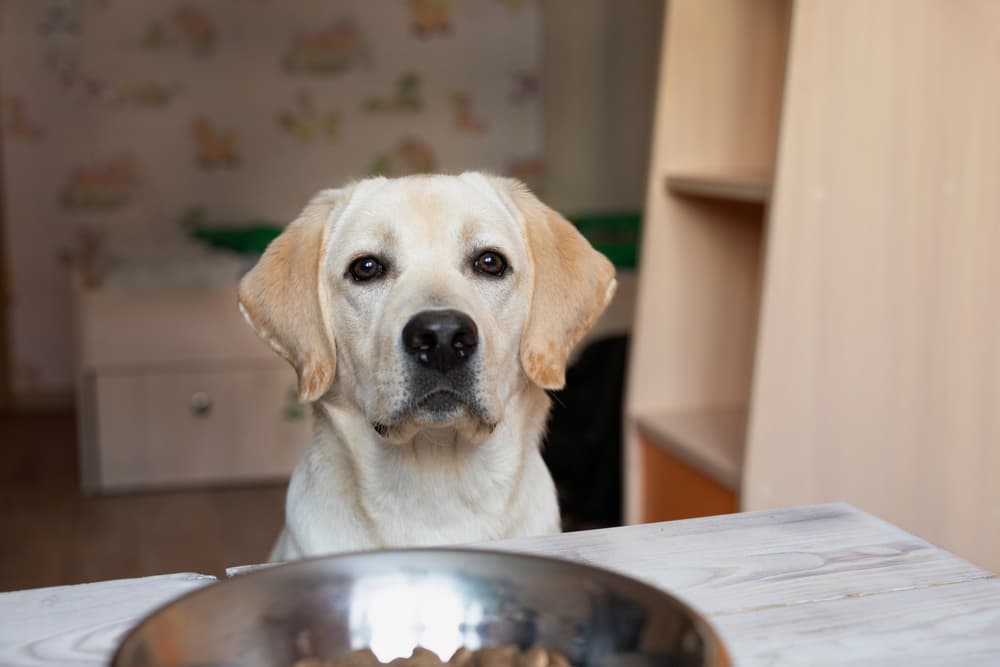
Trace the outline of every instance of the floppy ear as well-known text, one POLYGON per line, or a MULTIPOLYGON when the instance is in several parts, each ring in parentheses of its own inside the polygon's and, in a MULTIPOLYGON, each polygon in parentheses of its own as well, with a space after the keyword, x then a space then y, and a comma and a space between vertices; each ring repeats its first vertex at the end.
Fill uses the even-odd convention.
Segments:
POLYGON ((334 218, 349 196, 350 188, 321 191, 309 202, 296 220, 271 242, 256 265, 242 279, 239 286, 239 305, 241 313, 256 333, 295 368, 298 376, 299 399, 304 402, 313 402, 330 390, 335 374, 336 351, 332 329, 324 311, 324 289, 321 284, 322 266, 327 237, 334 218))
POLYGON ((521 363, 528 377, 536 384, 545 389, 561 389, 565 384, 566 365, 572 349, 596 321, 612 298, 617 285, 614 266, 604 255, 595 250, 573 225, 558 213, 544 204, 519 181, 512 179, 489 177, 502 198, 506 198, 520 219, 527 244, 532 275, 529 311, 520 346, 521 363))

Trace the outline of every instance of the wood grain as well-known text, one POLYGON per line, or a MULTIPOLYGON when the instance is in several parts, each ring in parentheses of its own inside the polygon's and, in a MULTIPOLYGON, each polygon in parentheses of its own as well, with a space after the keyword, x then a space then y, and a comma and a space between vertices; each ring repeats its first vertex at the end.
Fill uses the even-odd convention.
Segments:
POLYGON ((493 543, 489 547, 559 556, 621 571, 671 591, 709 615, 741 667, 792 665, 803 667, 873 665, 923 666, 1000 664, 1000 579, 880 520, 840 503, 772 512, 758 512, 493 543))
MULTIPOLYGON (((1000 581, 986 572, 903 531, 845 504, 748 513, 481 544, 477 547, 560 556, 623 572, 668 589, 710 616, 742 667, 781 665, 996 665, 1000 657, 1000 581)), ((42 667, 71 664, 87 667, 105 664, 122 632, 165 599, 207 583, 196 574, 0 594, 0 665, 42 667)))
POLYGON ((184 573, 152 577, 14 592, 0 594, 0 663, 6 667, 28 667, 66 665, 105 665, 122 636, 143 616, 167 601, 213 582, 216 578, 197 574, 184 573))
POLYGON ((737 613, 714 615, 712 620, 743 667, 778 665, 808 667, 869 665, 883 667, 939 667, 952 665, 994 667, 1000 663, 1000 582, 996 578, 935 587, 914 589, 814 602, 804 606, 779 606, 737 613))
POLYGON ((990 574, 918 538, 847 505, 832 504, 777 511, 765 511, 563 534, 558 536, 499 541, 483 547, 548 554, 607 567, 653 583, 681 596, 700 610, 712 614, 729 614, 775 606, 787 606, 876 594, 905 589, 920 589, 993 578, 990 574))
POLYGON ((763 508, 844 499, 995 571, 1000 571, 1000 339, 1000 189, 1000 4, 992 0, 915 0, 905 2, 846 0, 796 2, 779 160, 772 203, 765 284, 744 489, 746 508, 763 508))

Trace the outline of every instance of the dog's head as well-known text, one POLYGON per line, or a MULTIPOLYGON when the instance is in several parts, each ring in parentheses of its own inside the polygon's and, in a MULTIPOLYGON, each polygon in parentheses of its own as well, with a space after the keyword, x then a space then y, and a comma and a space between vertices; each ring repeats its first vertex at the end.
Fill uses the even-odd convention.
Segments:
POLYGON ((567 220, 540 202, 518 181, 468 173, 458 176, 421 176, 398 179, 373 178, 340 189, 321 191, 272 244, 240 284, 240 309, 255 331, 294 366, 298 374, 300 399, 310 403, 331 393, 361 410, 372 427, 388 441, 405 441, 421 428, 453 425, 471 437, 485 437, 503 417, 505 405, 527 380, 545 389, 562 388, 570 350, 597 319, 613 295, 616 284, 612 264, 592 247, 567 220))

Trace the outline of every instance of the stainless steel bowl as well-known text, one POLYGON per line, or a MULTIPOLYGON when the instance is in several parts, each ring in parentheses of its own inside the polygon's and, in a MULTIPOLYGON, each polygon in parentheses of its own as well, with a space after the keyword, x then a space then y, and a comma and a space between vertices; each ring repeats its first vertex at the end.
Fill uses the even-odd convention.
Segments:
POLYGON ((197 590, 152 613, 126 636, 113 658, 112 667, 221 666, 248 666, 288 667, 301 657, 335 658, 355 648, 370 647, 382 662, 409 655, 415 646, 429 648, 446 660, 460 645, 472 649, 490 646, 541 647, 562 652, 575 667, 727 667, 732 664, 719 637, 697 612, 661 590, 617 574, 578 563, 534 556, 461 549, 413 549, 339 555, 266 568, 197 590))

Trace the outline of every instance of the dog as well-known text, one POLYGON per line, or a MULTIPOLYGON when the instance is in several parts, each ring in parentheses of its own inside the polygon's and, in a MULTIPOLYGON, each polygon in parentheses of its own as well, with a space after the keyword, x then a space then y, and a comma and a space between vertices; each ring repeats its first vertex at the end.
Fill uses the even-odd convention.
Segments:
POLYGON ((550 401, 545 391, 563 387, 568 355, 607 306, 616 289, 615 268, 566 220, 514 180, 469 171, 460 175, 425 175, 391 179, 378 177, 319 192, 275 240, 239 284, 239 308, 250 326, 297 370, 299 399, 314 406, 314 434, 289 482, 285 525, 270 556, 273 562, 345 551, 412 546, 430 546, 559 533, 560 518, 554 483, 539 453, 550 401))

